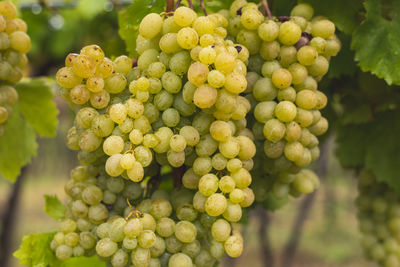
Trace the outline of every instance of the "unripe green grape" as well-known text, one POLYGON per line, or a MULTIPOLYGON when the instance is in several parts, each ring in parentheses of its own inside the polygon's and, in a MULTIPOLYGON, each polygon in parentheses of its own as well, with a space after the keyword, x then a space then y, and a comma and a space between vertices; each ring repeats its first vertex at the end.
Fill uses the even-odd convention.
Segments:
POLYGON ((175 230, 175 223, 172 219, 164 217, 158 220, 156 227, 157 234, 165 238, 170 236, 174 234, 175 230))
POLYGON ((109 238, 103 238, 97 242, 96 249, 97 254, 102 257, 109 257, 113 255, 118 249, 118 245, 109 238))
POLYGON ((317 51, 314 47, 310 46, 302 46, 298 51, 297 55, 297 59, 301 65, 310 66, 314 63, 318 56, 318 52, 317 51))
POLYGON ((243 189, 247 187, 251 184, 252 179, 250 174, 246 169, 242 168, 240 168, 240 169, 232 173, 231 172, 231 176, 235 182, 236 187, 240 189, 243 189))
MULTIPOLYGON (((291 102, 287 101, 282 101, 276 105, 274 112, 275 115, 280 121, 285 122, 289 122, 293 120, 296 116, 297 112, 296 106, 291 102)), ((305 92, 303 91, 302 91, 298 93, 305 92)))
POLYGON ((241 203, 244 199, 244 194, 242 190, 240 189, 234 189, 229 195, 229 199, 232 203, 236 204, 237 203, 241 203))
POLYGON ((333 35, 335 32, 335 27, 334 23, 326 19, 322 19, 322 20, 315 21, 312 25, 312 30, 311 34, 314 36, 319 37, 326 39, 333 35))
POLYGON ((293 46, 282 46, 279 52, 279 61, 282 66, 286 67, 296 62, 297 60, 297 49, 293 46))
POLYGON ((299 16, 303 17, 308 20, 311 20, 312 16, 313 18, 314 11, 310 4, 304 3, 303 3, 296 5, 291 11, 290 16, 299 16))
POLYGON ((256 31, 251 31, 243 29, 238 32, 236 37, 236 41, 241 44, 245 46, 248 50, 251 56, 259 52, 262 41, 258 35, 256 31))
POLYGON ((193 242, 196 238, 197 232, 196 228, 191 222, 187 221, 181 221, 177 223, 175 227, 175 235, 177 239, 183 243, 189 243, 193 242))
POLYGON ((255 98, 259 101, 270 101, 274 99, 277 95, 277 90, 270 79, 268 78, 260 78, 255 84, 253 88, 253 94, 255 98))
POLYGON ((199 62, 195 62, 189 67, 187 75, 188 75, 188 80, 193 84, 197 86, 201 86, 202 85, 206 82, 209 71, 207 66, 199 62))
MULTIPOLYGON (((160 39, 160 43, 159 44, 162 51, 168 54, 173 54, 178 52, 182 50, 177 40, 177 33, 167 33, 160 39)), ((156 62, 156 58, 149 63, 156 62)), ((147 65, 144 66, 144 70, 146 66, 147 65)), ((142 57, 144 54, 141 56, 142 57)))
MULTIPOLYGON (((181 51, 172 56, 169 62, 169 67, 173 73, 177 75, 181 75, 186 74, 191 64, 191 60, 189 52, 185 51, 181 51)), ((174 89, 175 92, 176 91, 180 91, 180 90, 182 86, 180 78, 178 82, 178 80, 174 81, 174 85, 179 83, 179 89, 174 89)), ((173 90, 168 90, 168 88, 164 88, 171 93, 173 90)), ((163 84, 164 86, 164 81, 163 84)))
POLYGON ((272 78, 271 80, 274 86, 275 86, 280 89, 284 89, 290 86, 292 82, 292 78, 291 73, 286 69, 282 68, 277 70, 272 74, 272 78))
POLYGON ((267 21, 261 24, 258 28, 258 34, 261 39, 267 42, 271 42, 275 40, 278 36, 279 31, 279 27, 276 22, 275 22, 272 20, 267 20, 267 21))
POLYGON ((64 261, 68 259, 72 256, 73 252, 72 248, 66 245, 62 245, 58 246, 55 253, 56 253, 56 257, 60 260, 64 261))
POLYGON ((183 27, 185 28, 180 29, 177 34, 177 41, 179 45, 183 48, 188 50, 193 48, 198 44, 199 38, 199 37, 196 31, 192 28, 188 27, 183 27))
POLYGON ((102 139, 94 134, 92 130, 88 129, 81 133, 79 137, 79 146, 81 149, 82 150, 86 152, 92 152, 99 148, 101 145, 102 139))
POLYGON ((341 48, 341 43, 339 39, 338 39, 335 35, 327 39, 327 41, 325 49, 324 55, 329 57, 330 56, 336 56, 340 50, 341 48))
POLYGON ((318 56, 312 65, 308 66, 308 70, 309 74, 315 77, 323 76, 324 75, 328 72, 329 66, 329 61, 323 56, 318 56))
POLYGON ((305 109, 299 108, 297 110, 297 114, 295 120, 301 127, 306 127, 310 126, 313 122, 313 115, 311 111, 305 109))
POLYGON ((276 142, 280 140, 284 137, 286 130, 286 129, 285 125, 278 120, 276 119, 271 119, 266 122, 263 129, 263 133, 266 139, 270 140, 268 141, 276 142))
POLYGON ((321 118, 318 122, 309 127, 310 132, 315 135, 318 136, 323 134, 328 130, 329 124, 326 118, 321 118))
POLYGON ((221 154, 225 156, 227 158, 233 158, 237 156, 239 154, 240 150, 240 146, 238 142, 235 137, 229 137, 227 141, 223 142, 220 142, 218 148, 221 154))
POLYGON ((194 173, 200 176, 206 175, 208 173, 212 170, 212 165, 211 158, 207 157, 197 157, 193 163, 193 169, 194 173))
POLYGON ((236 72, 232 72, 226 76, 225 85, 225 89, 230 92, 237 94, 241 93, 246 89, 247 85, 247 81, 245 76, 241 74, 236 72))
POLYGON ((173 254, 169 259, 168 263, 168 267, 192 267, 193 265, 192 259, 190 257, 183 253, 175 253, 177 254, 173 254))
POLYGON ((218 190, 218 186, 219 184, 217 176, 216 176, 213 174, 205 174, 200 178, 198 188, 199 186, 199 191, 205 196, 209 196, 216 192, 218 190))
POLYGON ((280 50, 280 46, 278 42, 277 41, 273 41, 271 42, 263 42, 260 48, 260 54, 263 59, 267 61, 271 61, 277 58, 279 54, 280 50))
POLYGON ((147 39, 149 39, 153 38, 158 35, 158 34, 161 30, 163 25, 163 21, 162 17, 158 14, 154 13, 150 13, 143 18, 139 26, 139 31, 140 35, 141 35, 147 39))
POLYGON ((293 22, 290 21, 286 21, 280 25, 279 33, 278 37, 280 42, 284 45, 294 45, 300 39, 301 35, 301 29, 298 25, 293 22))
MULTIPOLYGON (((158 61, 159 52, 155 49, 147 49, 149 50, 144 51, 139 57, 137 61, 137 65, 140 70, 144 70, 147 69, 150 64, 154 62, 158 61)), ((176 42, 176 37, 175 35, 175 39, 171 40, 174 41, 175 41, 175 43, 173 43, 174 47, 179 45, 176 42)), ((160 40, 160 48, 162 44, 161 41, 163 40, 160 40)))
POLYGON ((217 170, 222 170, 226 167, 227 163, 227 159, 220 153, 216 153, 212 158, 212 159, 211 163, 213 168, 217 170))
POLYGON ((131 260, 134 266, 140 267, 144 267, 149 265, 151 258, 150 250, 138 247, 135 251, 132 252, 131 256, 131 260))
POLYGON ((263 15, 259 10, 255 9, 251 9, 244 11, 241 16, 241 22, 243 26, 247 29, 252 30, 256 30, 259 26, 264 20, 264 16, 263 15))
POLYGON ((214 193, 207 198, 205 205, 205 210, 210 216, 214 216, 215 217, 221 215, 226 210, 227 206, 227 202, 226 198, 222 194, 214 193))
POLYGON ((242 210, 240 205, 239 204, 235 204, 228 200, 226 209, 225 210, 223 214, 223 217, 230 222, 237 222, 241 219, 242 215, 242 210))
POLYGON ((198 87, 195 92, 193 97, 193 101, 196 106, 203 109, 211 107, 216 102, 217 96, 217 90, 207 85, 203 85, 203 86, 198 87))
POLYGON ((175 10, 174 15, 173 17, 176 24, 182 27, 186 27, 191 25, 195 20, 197 17, 196 13, 191 9, 190 8, 181 6, 175 10))

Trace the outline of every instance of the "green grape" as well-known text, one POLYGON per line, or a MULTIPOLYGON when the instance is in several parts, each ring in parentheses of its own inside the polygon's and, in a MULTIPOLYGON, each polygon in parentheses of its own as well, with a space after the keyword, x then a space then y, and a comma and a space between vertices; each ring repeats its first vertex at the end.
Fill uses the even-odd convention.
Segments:
POLYGON ((314 14, 314 10, 313 9, 309 4, 305 3, 303 3, 296 5, 291 11, 290 16, 299 16, 303 17, 308 20, 311 20, 314 14))
POLYGON ((217 217, 218 216, 222 214, 226 210, 227 206, 227 202, 226 198, 222 194, 214 193, 207 198, 205 205, 205 211, 211 216, 217 217))
POLYGON ((158 35, 158 34, 161 30, 163 25, 163 21, 162 17, 158 14, 154 13, 150 13, 143 18, 139 26, 139 31, 140 35, 141 35, 147 39, 149 39, 153 38, 158 35))
POLYGON ((173 18, 174 18, 174 22, 181 27, 185 27, 189 26, 194 22, 197 17, 196 13, 191 9, 186 7, 181 6, 175 10, 173 18))
POLYGON ((314 36, 319 37, 326 39, 333 35, 335 31, 335 26, 331 21, 324 19, 316 21, 313 23, 312 24, 312 30, 311 34, 314 36))
POLYGON ((279 32, 279 27, 277 23, 276 23, 272 20, 267 20, 267 21, 261 24, 258 28, 258 34, 261 39, 267 42, 271 42, 275 40, 278 36, 279 32))
POLYGON ((271 80, 272 80, 273 85, 280 89, 284 89, 290 86, 292 82, 292 76, 290 72, 286 69, 282 68, 273 72, 271 80))
POLYGON ((286 21, 280 25, 278 37, 280 42, 284 45, 294 45, 300 39, 301 35, 301 29, 298 25, 293 22, 289 21, 286 21))
MULTIPOLYGON (((296 107, 292 102, 288 101, 282 101, 276 105, 274 112, 275 115, 280 121, 285 122, 290 122, 296 117, 297 111, 296 107)), ((305 91, 302 91, 298 93, 298 97, 300 93, 305 91)))

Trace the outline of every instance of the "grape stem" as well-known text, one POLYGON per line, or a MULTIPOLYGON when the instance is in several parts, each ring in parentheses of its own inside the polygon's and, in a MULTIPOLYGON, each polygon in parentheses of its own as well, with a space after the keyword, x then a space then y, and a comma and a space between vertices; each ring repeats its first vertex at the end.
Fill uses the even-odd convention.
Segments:
POLYGON ((264 8, 267 13, 269 19, 272 20, 273 20, 273 17, 271 11, 269 7, 268 0, 262 0, 261 2, 264 8))
POLYGON ((174 0, 166 0, 166 12, 168 13, 173 11, 174 9, 174 0))
POLYGON ((173 182, 174 188, 179 188, 181 186, 182 182, 182 178, 185 172, 185 167, 183 166, 177 168, 173 168, 172 172, 173 178, 173 182))
POLYGON ((174 10, 176 10, 179 6, 181 2, 181 0, 177 0, 174 10))
POLYGON ((207 13, 205 5, 204 0, 200 0, 200 5, 202 8, 204 15, 207 16, 207 13))

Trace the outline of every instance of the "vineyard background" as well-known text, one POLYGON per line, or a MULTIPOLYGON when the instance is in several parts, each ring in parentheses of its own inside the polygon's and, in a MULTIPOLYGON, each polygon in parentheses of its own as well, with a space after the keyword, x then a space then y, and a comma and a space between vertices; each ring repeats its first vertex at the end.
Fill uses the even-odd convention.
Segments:
MULTIPOLYGON (((362 8, 362 1, 354 0, 345 11, 346 1, 342 0, 336 2, 331 8, 321 0, 304 1, 315 5, 316 14, 325 14, 336 23, 341 31, 338 35, 343 44, 343 48, 337 59, 333 60, 332 68, 321 86, 328 95, 335 89, 343 98, 343 103, 354 103, 337 112, 333 112, 340 99, 330 98, 332 105, 323 112, 331 119, 331 131, 325 134, 321 147, 324 155, 314 166, 321 173, 322 186, 317 192, 289 202, 282 208, 274 212, 265 212, 257 208, 249 214, 248 224, 242 227, 246 245, 243 255, 237 260, 224 259, 221 266, 263 266, 264 262, 275 263, 267 266, 300 267, 355 267, 360 266, 367 267, 375 265, 364 258, 359 243, 360 234, 357 229, 356 208, 354 202, 357 196, 357 180, 355 169, 344 169, 338 160, 348 166, 363 165, 360 161, 360 152, 354 153, 365 139, 358 138, 365 128, 357 126, 367 124, 371 111, 364 109, 370 99, 377 95, 371 91, 378 88, 386 92, 399 91, 397 86, 390 86, 368 74, 362 74, 354 62, 354 52, 350 50, 350 35, 367 11, 355 12, 362 8), (359 80, 369 84, 369 89, 362 91, 357 87, 359 80), (292 235, 299 238, 299 243, 289 241, 292 235), (294 247, 296 253, 289 263, 287 255, 292 255, 294 247), (337 158, 338 136, 341 149, 337 158), (341 94, 347 87, 352 94, 341 94), (360 96, 355 102, 354 95, 360 96), (351 128, 353 132, 345 132, 351 128)), ((32 40, 32 49, 29 55, 30 65, 26 74, 32 77, 45 76, 54 77, 56 71, 64 62, 65 55, 70 51, 78 52, 81 46, 94 43, 98 44, 110 55, 116 56, 127 53, 125 43, 118 34, 118 14, 130 1, 87 0, 75 1, 25 1, 13 1, 22 6, 21 15, 29 26, 29 34, 32 40)), ((15 185, 4 179, 0 179, 0 217, 5 218, 9 215, 7 207, 9 199, 19 185, 19 203, 15 202, 13 207, 17 212, 13 225, 15 233, 9 241, 8 249, 11 253, 17 249, 23 236, 32 233, 44 232, 56 228, 57 222, 47 217, 44 211, 44 194, 57 195, 64 201, 63 184, 67 180, 70 169, 78 163, 73 153, 66 148, 64 139, 68 129, 72 123, 73 115, 65 102, 55 93, 55 100, 59 113, 59 124, 56 138, 50 139, 38 138, 39 148, 37 155, 29 165, 22 170, 22 174, 15 185)), ((399 83, 400 74, 389 73, 383 76, 385 69, 372 66, 370 61, 363 65, 363 70, 371 70, 390 83, 399 83)), ((274 14, 287 14, 297 1, 287 0, 281 1, 275 0, 274 14)), ((391 168, 383 179, 395 186, 400 184, 393 179, 396 170, 391 168)), ((382 12, 384 18, 393 16, 386 8, 396 1, 384 1, 382 12)), ((358 59, 362 60, 377 46, 371 46, 369 51, 358 50, 358 59)), ((230 0, 210 2, 210 6, 226 5, 230 0)), ((397 45, 384 43, 382 49, 391 49, 397 45)), ((13 257, 8 267, 20 266, 13 257)), ((376 7, 378 0, 370 0, 366 3, 376 7)), ((398 153, 387 164, 395 164, 398 153)), ((379 163, 374 166, 381 171, 385 166, 379 163)), ((362 41, 364 36, 359 31, 358 42, 362 41)), ((353 48, 360 48, 360 44, 354 41, 353 48)), ((390 98, 394 101, 398 100, 398 93, 390 98)), ((387 97, 377 98, 386 104, 387 97)), ((389 137, 396 136, 396 127, 389 137)), ((384 123, 377 127, 388 129, 384 123)), ((398 15, 393 15, 398 23, 398 15)), ((398 112, 392 116, 398 118, 398 112)), ((52 88, 56 93, 56 85, 52 88)), ((383 154, 384 159, 389 154, 383 154)))

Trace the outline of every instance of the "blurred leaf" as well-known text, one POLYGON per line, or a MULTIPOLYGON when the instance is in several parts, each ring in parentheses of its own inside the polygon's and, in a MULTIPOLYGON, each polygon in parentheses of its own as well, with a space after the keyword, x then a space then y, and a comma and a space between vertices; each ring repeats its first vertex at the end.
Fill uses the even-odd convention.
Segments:
POLYGON ((13 109, 12 114, 6 124, 5 124, 3 136, 0 136, 0 174, 4 177, 14 182, 19 174, 21 168, 31 161, 31 158, 36 155, 38 146, 34 129, 24 120, 19 111, 19 103, 13 109))
POLYGON ((338 78, 343 75, 348 75, 350 76, 355 74, 357 70, 357 66, 354 60, 354 52, 350 48, 350 36, 342 33, 338 33, 338 37, 341 41, 342 45, 341 49, 337 56, 331 58, 331 61, 328 74, 327 76, 330 78, 338 78))
POLYGON ((56 133, 58 121, 57 119, 58 111, 55 104, 52 100, 54 95, 51 91, 51 83, 49 79, 41 78, 36 79, 25 79, 18 83, 15 88, 18 92, 20 109, 26 120, 35 130, 39 135, 49 137, 54 137, 56 133))
POLYGON ((77 9, 82 16, 87 19, 91 19, 101 12, 104 12, 104 7, 107 2, 107 0, 81 0, 79 1, 78 2, 77 9))
POLYGON ((338 146, 336 152, 340 162, 344 167, 356 167, 364 164, 365 156, 369 142, 369 138, 368 134, 371 129, 371 124, 364 124, 354 125, 343 125, 337 129, 337 138, 336 142, 338 146))
POLYGON ((354 33, 353 36, 351 47, 355 52, 355 59, 363 71, 368 71, 383 79, 389 84, 400 84, 400 4, 396 4, 393 8, 396 12, 391 21, 382 17, 381 13, 382 9, 379 0, 366 0, 365 5, 366 13, 366 18, 354 33))
POLYGON ((358 13, 362 7, 362 0, 350 0, 352 1, 344 0, 325 1, 323 0, 306 0, 303 2, 306 2, 313 6, 314 10, 315 10, 314 15, 316 16, 323 15, 327 17, 332 20, 339 29, 347 34, 352 33, 356 27, 359 23, 357 19, 358 17, 358 13))
POLYGON ((45 204, 44 211, 52 218, 56 220, 60 220, 64 219, 65 207, 62 203, 58 198, 59 197, 55 196, 45 195, 45 204))
POLYGON ((19 259, 19 264, 25 266, 40 267, 55 266, 57 261, 56 257, 50 248, 50 244, 56 232, 46 233, 32 234, 23 237, 22 243, 19 249, 15 252, 14 252, 13 256, 19 259))
POLYGON ((163 11, 165 7, 165 1, 161 0, 135 0, 129 7, 120 12, 118 16, 119 26, 119 34, 125 41, 127 49, 131 57, 137 57, 136 46, 136 40, 139 33, 138 31, 141 20, 149 13, 159 13, 163 11))
POLYGON ((391 186, 400 193, 400 181, 398 171, 400 160, 400 144, 399 140, 400 134, 400 110, 396 111, 389 111, 381 113, 377 116, 370 135, 370 142, 367 143, 368 150, 365 162, 365 166, 373 171, 378 180, 385 182, 391 186))

